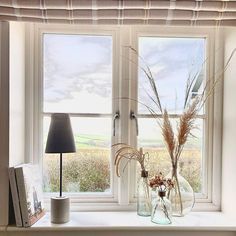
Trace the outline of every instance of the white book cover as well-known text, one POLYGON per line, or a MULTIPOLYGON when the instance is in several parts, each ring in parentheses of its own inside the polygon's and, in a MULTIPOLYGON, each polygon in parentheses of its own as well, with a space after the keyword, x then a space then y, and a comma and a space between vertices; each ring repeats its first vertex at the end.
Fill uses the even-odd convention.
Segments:
POLYGON ((28 227, 32 225, 45 214, 44 206, 43 201, 42 180, 41 175, 39 171, 39 166, 30 164, 23 164, 23 165, 16 167, 15 168, 16 177, 19 196, 20 201, 20 205, 22 217, 23 226, 28 227))
POLYGON ((10 167, 9 170, 9 176, 10 186, 12 198, 14 211, 16 223, 16 226, 21 227, 22 227, 22 221, 20 207, 19 197, 17 187, 16 179, 15 175, 15 171, 14 167, 10 167))

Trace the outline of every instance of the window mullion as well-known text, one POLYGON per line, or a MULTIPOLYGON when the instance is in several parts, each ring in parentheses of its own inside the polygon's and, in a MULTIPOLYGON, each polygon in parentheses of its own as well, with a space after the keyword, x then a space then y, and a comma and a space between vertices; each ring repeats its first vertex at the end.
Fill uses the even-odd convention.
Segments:
MULTIPOLYGON (((138 63, 138 58, 136 54, 135 53, 131 53, 130 72, 131 83, 130 96, 132 100, 131 105, 130 111, 134 112, 135 116, 136 114, 138 119, 139 118, 138 111, 138 63)), ((137 162, 132 162, 130 166, 131 171, 130 186, 130 201, 135 203, 136 199, 136 191, 137 175, 136 170, 137 166, 137 162)), ((137 132, 136 127, 135 120, 132 120, 131 123, 130 130, 131 144, 133 147, 137 147, 137 132)), ((132 28, 131 37, 131 46, 136 49, 138 49, 138 33, 137 35, 133 29, 132 28)))
MULTIPOLYGON (((129 67, 129 63, 126 61, 129 60, 129 48, 123 45, 129 45, 130 37, 129 27, 123 27, 120 31, 120 48, 122 57, 119 57, 120 69, 119 88, 120 86, 119 93, 119 104, 120 112, 119 135, 119 142, 129 144, 130 142, 130 129, 129 131, 130 126, 129 121, 130 103, 128 99, 130 95, 129 92, 130 88, 129 67)), ((129 184, 130 174, 129 170, 130 168, 129 164, 125 169, 126 161, 122 160, 120 164, 120 170, 122 170, 122 174, 120 178, 118 178, 118 201, 120 205, 129 205, 129 184)))

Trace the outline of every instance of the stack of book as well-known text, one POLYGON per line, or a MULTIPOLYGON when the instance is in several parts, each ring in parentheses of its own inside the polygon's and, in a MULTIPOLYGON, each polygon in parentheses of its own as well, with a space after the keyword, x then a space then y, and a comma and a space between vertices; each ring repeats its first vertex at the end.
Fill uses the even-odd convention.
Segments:
POLYGON ((32 225, 45 214, 43 202, 43 193, 42 189, 41 176, 39 172, 39 167, 36 165, 29 164, 25 164, 15 167, 9 167, 9 173, 10 187, 12 196, 16 225, 19 227, 29 227, 32 225))

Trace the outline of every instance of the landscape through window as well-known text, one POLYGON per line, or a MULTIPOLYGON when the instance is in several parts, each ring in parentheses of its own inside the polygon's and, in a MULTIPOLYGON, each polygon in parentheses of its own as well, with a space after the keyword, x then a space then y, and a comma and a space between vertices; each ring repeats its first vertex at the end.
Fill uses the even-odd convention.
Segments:
MULTIPOLYGON (((154 77, 160 97, 162 107, 167 109, 170 115, 172 115, 171 121, 175 131, 178 118, 183 111, 187 79, 191 76, 197 75, 198 79, 192 90, 192 98, 201 91, 204 85, 205 75, 204 65, 205 55, 205 38, 193 38, 139 37, 139 55, 143 58, 139 60, 139 66, 148 65, 154 77)), ((150 176, 157 174, 161 170, 166 176, 171 168, 171 163, 163 139, 160 128, 156 120, 149 116, 150 112, 142 103, 148 106, 156 112, 160 114, 156 106, 149 96, 154 96, 147 78, 141 69, 139 70, 138 99, 141 103, 138 104, 138 112, 139 118, 139 127, 138 146, 143 147, 145 152, 149 152, 149 165, 148 167, 150 176)), ((201 193, 203 186, 203 171, 204 125, 204 109, 201 110, 200 116, 197 120, 191 136, 186 144, 181 157, 179 169, 181 174, 189 181, 195 192, 201 193)), ((138 170, 137 174, 140 175, 138 170)))
MULTIPOLYGON (((63 191, 73 193, 83 192, 90 193, 111 193, 111 164, 112 108, 112 36, 96 35, 56 34, 47 33, 43 35, 43 133, 43 143, 45 147, 50 120, 50 113, 61 112, 70 113, 72 127, 75 138, 77 151, 73 154, 63 154, 63 191)), ((205 68, 204 64, 205 54, 205 38, 184 38, 140 37, 138 51, 142 59, 139 64, 144 62, 150 67, 158 87, 163 108, 167 109, 172 116, 171 121, 175 130, 178 118, 183 111, 183 107, 186 83, 189 75, 198 74, 198 81, 192 91, 192 97, 201 92, 205 79, 205 68)), ((167 175, 170 170, 170 160, 164 144, 160 129, 148 110, 141 103, 147 105, 157 112, 155 105, 148 95, 152 94, 146 77, 143 72, 139 69, 138 80, 138 102, 138 120, 139 126, 138 147, 144 147, 144 152, 149 152, 149 176, 153 175, 160 171, 167 175)), ((190 183, 197 194, 203 191, 204 162, 205 112, 203 108, 196 122, 196 127, 185 146, 180 163, 180 172, 190 183)), ((59 154, 44 154, 43 165, 44 192, 57 192, 59 188, 59 154)), ((136 173, 139 174, 139 168, 136 173)))
MULTIPOLYGON (((112 36, 64 34, 50 34, 48 33, 43 35, 43 79, 44 83, 43 104, 43 143, 45 147, 50 121, 50 113, 71 113, 71 122, 76 144, 76 153, 70 154, 63 154, 63 191, 72 193, 83 192, 111 192, 110 158, 111 132, 112 94, 112 36)), ((43 165, 44 192, 59 192, 59 154, 44 154, 43 165)))

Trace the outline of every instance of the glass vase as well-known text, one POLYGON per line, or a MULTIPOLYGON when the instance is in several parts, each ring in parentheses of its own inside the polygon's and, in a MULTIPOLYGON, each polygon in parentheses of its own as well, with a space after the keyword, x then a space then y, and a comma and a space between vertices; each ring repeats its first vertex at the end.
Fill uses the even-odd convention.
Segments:
POLYGON ((153 200, 152 203, 152 210, 151 221, 155 223, 164 225, 173 223, 172 222, 172 212, 171 203, 166 196, 166 192, 164 191, 159 191, 158 193, 158 197, 153 200))
POLYGON ((194 192, 191 186, 187 180, 182 176, 179 174, 178 169, 173 169, 167 176, 166 178, 171 178, 174 183, 174 187, 170 190, 168 191, 167 196, 170 201, 171 201, 172 207, 172 215, 175 216, 183 216, 189 213, 192 209, 195 201, 194 192))
POLYGON ((140 216, 150 216, 152 207, 151 206, 151 192, 148 183, 148 172, 146 171, 142 171, 141 173, 141 177, 138 183, 137 196, 137 214, 140 216))

